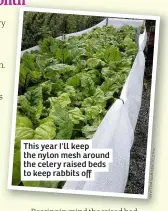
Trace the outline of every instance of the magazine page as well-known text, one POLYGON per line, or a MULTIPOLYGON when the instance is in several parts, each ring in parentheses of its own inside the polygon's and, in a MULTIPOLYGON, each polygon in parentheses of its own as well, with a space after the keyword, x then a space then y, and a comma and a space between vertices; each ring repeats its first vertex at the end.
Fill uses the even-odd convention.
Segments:
POLYGON ((166 207, 166 167, 163 162, 167 158, 166 145, 166 121, 167 117, 166 106, 166 73, 166 53, 159 57, 160 48, 164 51, 167 42, 164 38, 166 27, 160 28, 160 20, 166 19, 167 14, 162 4, 143 2, 133 3, 131 0, 127 2, 121 1, 113 3, 107 0, 98 2, 63 1, 57 2, 14 0, 0 0, 0 108, 1 116, 0 120, 1 132, 1 186, 0 195, 2 201, 1 205, 5 210, 54 211, 106 211, 154 211, 166 207))

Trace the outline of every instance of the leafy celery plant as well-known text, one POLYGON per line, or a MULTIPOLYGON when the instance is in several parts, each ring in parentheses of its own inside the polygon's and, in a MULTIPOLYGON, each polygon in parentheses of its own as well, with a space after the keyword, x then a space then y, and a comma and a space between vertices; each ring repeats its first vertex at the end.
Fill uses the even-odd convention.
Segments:
POLYGON ((56 40, 51 37, 44 39, 40 44, 40 50, 24 54, 21 59, 19 85, 19 90, 15 139, 15 147, 13 171, 13 185, 37 186, 44 187, 61 187, 62 182, 21 182, 20 177, 20 141, 23 139, 37 139, 41 140, 46 139, 50 140, 55 139, 88 139, 92 138, 100 123, 110 106, 114 103, 122 88, 128 75, 138 50, 138 48, 135 42, 137 32, 135 28, 128 26, 124 26, 118 29, 111 26, 106 26, 102 28, 95 28, 92 32, 83 34, 82 36, 75 37, 71 37, 66 41, 56 40))

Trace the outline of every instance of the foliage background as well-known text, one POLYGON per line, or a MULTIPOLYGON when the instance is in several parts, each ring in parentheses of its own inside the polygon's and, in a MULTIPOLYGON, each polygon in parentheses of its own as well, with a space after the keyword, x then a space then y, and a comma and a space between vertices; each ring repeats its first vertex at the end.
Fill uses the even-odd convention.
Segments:
POLYGON ((55 38, 56 37, 67 33, 71 33, 83 30, 93 26, 100 22, 104 19, 104 17, 92 16, 75 15, 63 14, 43 13, 37 12, 25 12, 24 15, 23 25, 22 44, 22 50, 38 45, 39 41, 40 41, 46 37, 51 36, 55 38))

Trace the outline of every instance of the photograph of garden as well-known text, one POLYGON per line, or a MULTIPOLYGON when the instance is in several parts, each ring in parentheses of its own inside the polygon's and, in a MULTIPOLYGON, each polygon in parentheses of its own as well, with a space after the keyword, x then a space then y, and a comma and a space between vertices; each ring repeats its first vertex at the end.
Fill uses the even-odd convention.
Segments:
MULTIPOLYGON (((17 186, 40 187, 62 189, 67 181, 21 181, 20 152, 20 146, 21 140, 76 140, 85 139, 89 141, 94 140, 94 136, 111 109, 116 102, 120 101, 124 107, 128 103, 121 97, 123 88, 129 86, 129 82, 132 69, 136 69, 135 61, 142 57, 142 79, 140 91, 140 99, 138 103, 142 101, 140 113, 137 106, 137 114, 138 118, 135 123, 136 129, 133 128, 134 142, 130 156, 130 161, 126 165, 129 172, 123 191, 126 193, 143 194, 144 188, 147 137, 150 102, 151 76, 152 62, 145 65, 145 58, 148 58, 147 42, 144 52, 145 57, 139 53, 139 37, 146 35, 146 28, 149 39, 149 29, 147 27, 150 21, 131 19, 132 20, 109 17, 80 15, 72 14, 49 13, 25 11, 23 19, 21 50, 18 91, 14 149, 12 185, 17 186), (143 147, 140 143, 139 139, 143 139, 143 147), (123 24, 117 25, 123 21, 123 24)), ((118 127, 116 122, 112 127, 118 127)), ((132 115, 131 112, 127 115, 132 115)))

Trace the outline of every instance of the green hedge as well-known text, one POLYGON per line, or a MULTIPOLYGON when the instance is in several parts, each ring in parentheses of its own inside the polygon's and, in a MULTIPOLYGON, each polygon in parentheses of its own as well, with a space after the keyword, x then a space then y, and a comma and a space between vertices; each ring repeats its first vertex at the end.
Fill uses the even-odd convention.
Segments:
POLYGON ((50 35, 55 38, 56 37, 64 34, 65 33, 70 33, 80 31, 90 27, 98 23, 104 19, 104 17, 90 16, 77 15, 59 14, 48 13, 34 12, 25 12, 24 15, 23 27, 22 42, 22 50, 32 47, 38 44, 40 40, 41 40, 50 35))

